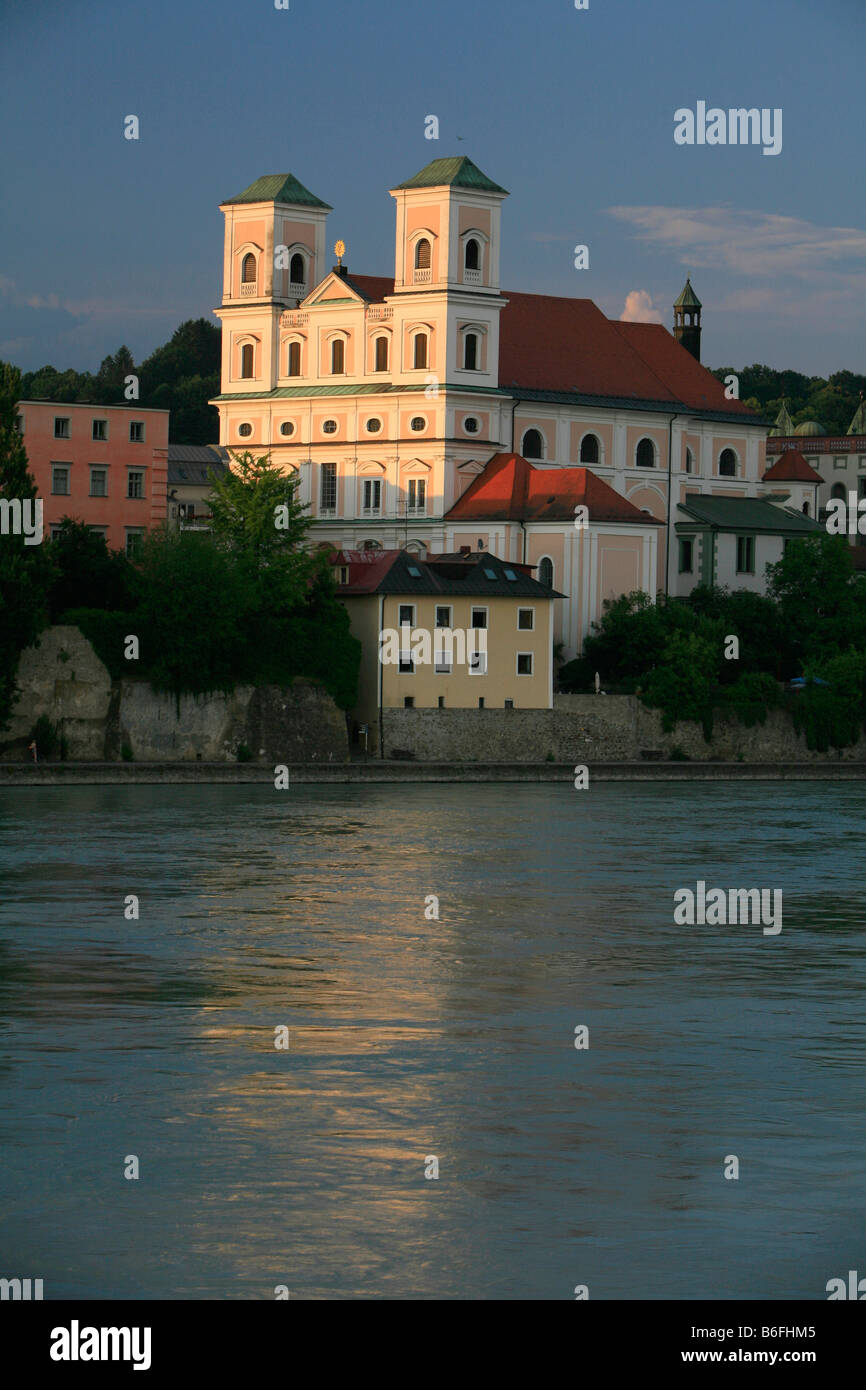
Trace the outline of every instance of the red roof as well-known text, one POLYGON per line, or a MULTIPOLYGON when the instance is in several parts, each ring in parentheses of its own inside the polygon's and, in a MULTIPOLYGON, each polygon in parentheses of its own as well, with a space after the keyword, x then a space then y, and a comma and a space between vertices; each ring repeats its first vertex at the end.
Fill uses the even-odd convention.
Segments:
POLYGON ((585 467, 538 469, 520 455, 513 453, 497 453, 488 462, 483 473, 477 476, 447 514, 448 521, 534 520, 538 521, 573 520, 576 505, 587 505, 590 521, 621 521, 646 525, 663 525, 643 512, 585 467))
POLYGON ((398 549, 392 550, 344 550, 332 551, 329 558, 335 567, 348 566, 348 584, 340 587, 349 587, 357 593, 373 593, 402 552, 398 549))
MULTIPOLYGON (((500 317, 499 385, 508 389, 513 385, 527 389, 675 403, 681 402, 695 410, 718 411, 736 415, 751 413, 742 402, 726 399, 724 384, 699 362, 661 325, 609 320, 591 300, 506 291, 502 294, 508 301, 500 317)), ((394 281, 388 277, 349 274, 350 281, 374 303, 394 294, 394 281)))
POLYGON ((803 482, 817 484, 823 483, 823 479, 810 465, 801 452, 790 448, 769 468, 763 473, 763 481, 770 481, 803 482))

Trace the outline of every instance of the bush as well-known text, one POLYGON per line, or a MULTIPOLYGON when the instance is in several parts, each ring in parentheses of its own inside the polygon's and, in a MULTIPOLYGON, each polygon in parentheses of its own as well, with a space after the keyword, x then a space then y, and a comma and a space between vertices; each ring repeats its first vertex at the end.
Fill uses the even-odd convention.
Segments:
POLYGON ((134 760, 134 757, 132 748, 128 743, 124 743, 121 747, 121 757, 123 761, 130 762, 134 760))
POLYGON ((253 756, 252 751, 246 743, 242 742, 238 746, 236 753, 237 762, 244 763, 252 761, 253 756))

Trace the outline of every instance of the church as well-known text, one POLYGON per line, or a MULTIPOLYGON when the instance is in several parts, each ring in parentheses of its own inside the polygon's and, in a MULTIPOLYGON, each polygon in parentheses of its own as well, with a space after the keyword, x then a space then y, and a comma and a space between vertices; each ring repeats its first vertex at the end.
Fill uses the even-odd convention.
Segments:
POLYGON ((592 302, 501 288, 502 205, 509 194, 466 157, 440 158, 390 190, 396 213, 393 277, 355 273, 336 242, 336 264, 327 265, 325 223, 331 207, 289 174, 266 175, 220 205, 225 219, 222 322, 220 445, 264 454, 299 476, 299 498, 310 507, 317 540, 345 551, 405 549, 424 557, 472 548, 533 569, 537 581, 557 592, 553 633, 567 658, 577 655, 605 600, 634 589, 684 594, 697 582, 731 582, 737 587, 761 587, 761 545, 775 559, 788 537, 814 527, 787 484, 770 494, 762 482, 767 422, 749 412, 700 362, 701 304, 688 280, 674 306, 674 334, 660 325, 609 320, 592 302), (730 580, 723 544, 730 541, 730 580))

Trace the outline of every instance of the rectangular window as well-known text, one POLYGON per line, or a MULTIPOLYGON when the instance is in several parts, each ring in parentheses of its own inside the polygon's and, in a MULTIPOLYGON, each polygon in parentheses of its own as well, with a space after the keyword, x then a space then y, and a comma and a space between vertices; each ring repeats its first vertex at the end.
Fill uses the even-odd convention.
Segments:
POLYGON ((108 421, 104 419, 93 419, 92 424, 92 439, 95 441, 107 441, 108 437, 108 421))
POLYGON ((126 551, 127 557, 131 559, 136 557, 139 553, 144 532, 143 528, 126 528, 126 551))
POLYGON ((341 566, 339 573, 339 582, 341 585, 345 585, 349 583, 349 566, 341 566))
POLYGON ((859 470, 866 470, 866 456, 858 456, 858 466, 859 470))
POLYGON ((834 457, 834 469, 846 469, 848 461, 846 457, 834 457))
POLYGON ((520 608, 518 611, 518 630, 534 630, 534 609, 528 608, 520 608))
POLYGON ((858 500, 862 500, 866 495, 866 477, 858 478, 858 500))
POLYGON ((533 671, 533 653, 517 653, 517 675, 532 675, 533 671))
POLYGON ((472 652, 467 649, 467 658, 469 673, 471 676, 487 675, 487 652, 472 652))
POLYGON ((410 479, 408 483, 408 507, 410 512, 415 511, 424 511, 426 508, 426 479, 410 479))
POLYGON ((436 606, 435 613, 435 626, 438 628, 451 628, 451 606, 436 606))
POLYGON ((54 422, 54 438, 70 439, 70 419, 67 417, 55 417, 54 422))
MULTIPOLYGON (((453 645, 453 638, 449 642, 440 636, 437 644, 437 631, 433 633, 433 642, 434 674, 450 674, 452 669, 453 645)), ((437 609, 437 621, 436 628, 441 633, 442 629, 450 628, 450 623, 438 623, 438 615, 442 612, 450 613, 450 609, 437 609)))
POLYGON ((485 701, 484 697, 479 697, 478 704, 478 709, 483 709, 485 706, 485 701))
POLYGON ((107 497, 107 488, 108 470, 103 467, 97 468, 93 466, 90 470, 90 496, 97 497, 107 497))
POLYGON ((404 696, 404 708, 411 709, 409 708, 414 708, 414 697, 410 696, 404 696))
POLYGON ((510 698, 506 698, 504 701, 504 709, 514 709, 514 700, 510 698))
POLYGON ((414 605, 406 604, 400 604, 398 610, 398 624, 401 628, 405 625, 414 626, 415 616, 415 610, 414 605))
POLYGON ((445 697, 440 695, 438 698, 438 708, 442 709, 446 707, 445 704, 445 697))
POLYGON ((471 624, 472 628, 481 629, 486 629, 487 625, 487 611, 486 607, 481 607, 477 608, 473 608, 471 614, 471 624))
POLYGON ((130 442, 144 442, 145 434, 144 422, 131 421, 129 425, 129 438, 130 442))
POLYGON ((107 527, 93 525, 89 525, 87 529, 95 534, 100 535, 104 538, 107 538, 107 527))
POLYGON ((750 536, 739 536, 737 540, 737 560, 736 567, 737 573, 754 573, 755 538, 750 536))
POLYGON ((693 539, 679 539, 679 573, 686 573, 691 574, 693 571, 693 539))
POLYGON ((70 495, 70 467, 63 465, 52 465, 52 493, 55 495, 70 495))
POLYGON ((381 505, 381 479, 365 479, 363 485, 363 509, 365 513, 370 514, 380 513, 381 505))
POLYGON ((52 524, 50 527, 50 539, 55 540, 61 533, 61 528, 60 524, 52 524))
POLYGON ((324 511, 335 510, 337 503, 337 463, 328 462, 321 465, 321 479, 320 508, 324 511))
POLYGON ((144 472, 139 470, 128 470, 128 488, 127 497, 131 499, 142 499, 144 496, 144 472))

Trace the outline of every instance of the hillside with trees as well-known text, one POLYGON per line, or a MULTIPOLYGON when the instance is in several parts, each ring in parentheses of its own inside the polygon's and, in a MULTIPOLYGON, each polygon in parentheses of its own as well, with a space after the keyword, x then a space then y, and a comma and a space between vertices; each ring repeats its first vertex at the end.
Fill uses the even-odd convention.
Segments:
POLYGON ((50 365, 22 375, 20 399, 40 399, 99 405, 130 405, 124 393, 126 379, 131 373, 139 377, 138 403, 145 408, 170 410, 170 442, 180 444, 201 444, 218 443, 218 411, 207 402, 220 391, 221 332, 217 326, 201 318, 184 322, 177 328, 169 342, 158 348, 140 365, 136 364, 127 346, 121 346, 116 353, 105 358, 96 374, 70 369, 60 372, 50 365))
POLYGON ((844 435, 857 409, 861 393, 866 394, 866 376, 844 370, 834 373, 828 378, 812 377, 790 370, 776 370, 760 363, 741 368, 724 367, 713 370, 713 374, 721 380, 733 372, 739 377, 739 399, 756 412, 774 420, 784 400, 795 427, 809 420, 819 421, 828 435, 844 435))

